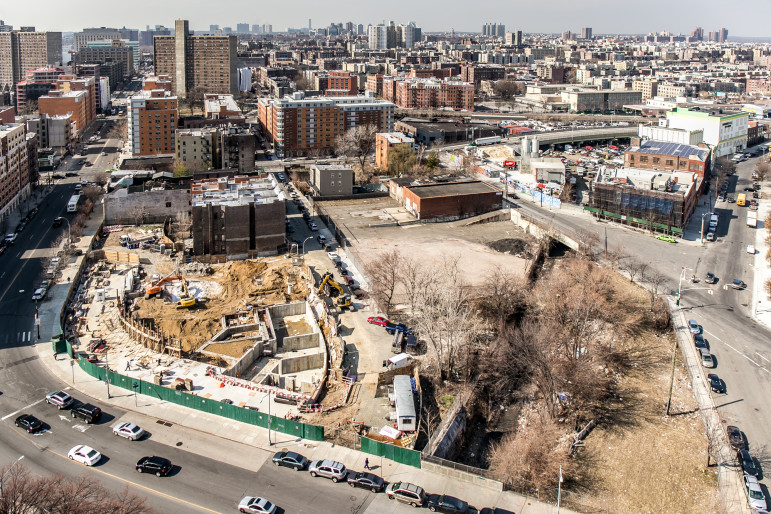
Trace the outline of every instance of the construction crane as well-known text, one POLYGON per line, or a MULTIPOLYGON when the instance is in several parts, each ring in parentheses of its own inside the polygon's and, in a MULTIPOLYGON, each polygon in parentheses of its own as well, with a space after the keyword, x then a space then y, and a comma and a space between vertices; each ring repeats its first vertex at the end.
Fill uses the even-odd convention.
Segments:
POLYGON ((169 282, 176 280, 180 280, 182 277, 176 275, 175 276, 173 272, 168 275, 158 280, 158 281, 149 283, 145 288, 146 298, 151 298, 162 292, 161 291, 161 287, 164 283, 169 282))
POLYGON ((190 295, 188 289, 187 285, 187 281, 185 278, 181 278, 183 293, 180 295, 180 299, 178 303, 178 307, 188 308, 196 306, 196 298, 190 295))
POLYGON ((326 294, 332 297, 340 296, 344 295, 344 291, 342 287, 334 281, 332 273, 328 271, 322 276, 322 279, 318 288, 318 294, 326 294))

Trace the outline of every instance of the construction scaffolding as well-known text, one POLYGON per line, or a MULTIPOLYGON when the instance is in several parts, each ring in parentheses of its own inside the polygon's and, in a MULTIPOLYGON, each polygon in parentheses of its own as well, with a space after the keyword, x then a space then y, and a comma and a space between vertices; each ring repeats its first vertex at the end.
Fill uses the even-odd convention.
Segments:
POLYGON ((600 213, 612 213, 616 215, 610 217, 653 230, 662 230, 671 232, 673 228, 683 229, 687 221, 685 210, 685 198, 681 192, 672 192, 649 189, 640 189, 628 184, 618 183, 599 183, 595 182, 590 197, 590 205, 600 213))

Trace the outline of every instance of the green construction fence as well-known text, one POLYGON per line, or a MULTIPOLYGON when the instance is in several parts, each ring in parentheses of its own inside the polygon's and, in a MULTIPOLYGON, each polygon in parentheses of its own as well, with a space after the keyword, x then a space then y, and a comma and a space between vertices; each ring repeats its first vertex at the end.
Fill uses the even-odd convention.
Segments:
POLYGON ((417 451, 381 442, 365 437, 361 437, 361 451, 367 453, 378 456, 383 457, 396 462, 412 466, 417 468, 421 468, 421 454, 417 451))
MULTIPOLYGON (((324 427, 295 422, 271 415, 210 399, 200 397, 188 393, 125 376, 92 363, 83 358, 76 358, 82 370, 91 376, 103 381, 108 377, 110 385, 180 405, 237 421, 261 427, 267 428, 270 419, 270 429, 308 440, 320 441, 324 440, 324 427)), ((71 345, 67 341, 61 351, 73 356, 71 345)), ((60 344, 55 344, 54 349, 62 348, 60 344)))

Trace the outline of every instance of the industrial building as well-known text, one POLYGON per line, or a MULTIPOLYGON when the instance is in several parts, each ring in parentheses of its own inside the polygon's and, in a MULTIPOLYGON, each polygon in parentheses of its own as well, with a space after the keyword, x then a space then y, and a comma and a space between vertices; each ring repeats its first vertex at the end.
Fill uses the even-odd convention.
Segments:
POLYGON ((666 114, 667 127, 686 130, 703 130, 703 141, 711 147, 713 158, 729 155, 747 148, 749 112, 724 112, 719 108, 707 109, 703 108, 699 109, 674 108, 666 114))
POLYGON ((479 138, 494 136, 501 136, 505 134, 505 129, 497 125, 490 125, 484 122, 478 123, 465 123, 453 120, 435 122, 418 118, 404 118, 395 123, 395 130, 406 134, 413 138, 417 144, 422 144, 428 146, 435 144, 449 144, 470 141, 479 138))
POLYGON ((453 220, 477 215, 492 211, 500 208, 502 204, 502 192, 483 181, 467 181, 403 186, 401 191, 402 205, 419 220, 436 219, 453 220))
POLYGON ((668 142, 647 140, 629 148, 624 153, 624 166, 629 167, 635 167, 645 169, 692 172, 702 178, 708 170, 710 151, 706 144, 701 147, 668 142))
POLYGON ((277 186, 272 178, 263 178, 236 176, 196 181, 191 185, 192 211, 193 255, 201 256, 216 256, 229 260, 275 255, 285 247, 285 207, 283 199, 279 197, 277 186))
POLYGON ((352 168, 347 165, 310 165, 310 184, 315 196, 336 196, 351 195, 353 191, 354 173, 352 168))
POLYGON ((698 201, 702 179, 693 172, 653 170, 627 167, 615 169, 600 169, 591 184, 589 210, 599 217, 651 230, 681 235, 698 201))

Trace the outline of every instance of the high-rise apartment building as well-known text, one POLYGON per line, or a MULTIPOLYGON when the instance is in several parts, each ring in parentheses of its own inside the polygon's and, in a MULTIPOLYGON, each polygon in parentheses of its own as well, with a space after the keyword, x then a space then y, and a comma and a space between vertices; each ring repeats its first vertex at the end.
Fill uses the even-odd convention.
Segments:
POLYGON ((90 48, 97 47, 129 47, 133 49, 132 56, 134 69, 138 69, 140 64, 141 52, 139 42, 135 41, 131 41, 124 39, 115 39, 113 40, 89 41, 86 46, 90 48))
POLYGON ((238 23, 236 26, 236 32, 239 34, 249 34, 250 32, 249 24, 247 23, 238 23))
POLYGON ((72 62, 74 67, 80 64, 103 64, 111 62, 117 62, 121 63, 123 77, 129 76, 133 74, 135 69, 134 65, 135 61, 134 56, 135 49, 130 46, 114 46, 112 44, 101 46, 88 46, 83 48, 78 52, 72 54, 72 62))
POLYGON ((387 132, 392 130, 394 121, 394 104, 388 101, 376 99, 371 92, 362 96, 305 98, 304 93, 298 92, 280 99, 259 99, 259 116, 261 128, 275 146, 276 155, 288 157, 306 156, 315 153, 333 153, 335 138, 350 129, 359 126, 374 125, 378 131, 387 132))
POLYGON ((723 43, 727 41, 728 37, 728 30, 725 28, 721 28, 718 32, 718 42, 723 43))
POLYGON ((73 46, 76 52, 88 46, 88 42, 108 40, 121 39, 121 34, 119 30, 114 28, 99 27, 101 28, 86 28, 81 32, 74 33, 73 38, 74 43, 73 46))
POLYGON ((0 32, 0 89, 12 89, 15 84, 24 79, 26 71, 31 69, 62 64, 62 32, 38 32, 32 31, 22 31, 0 32))
POLYGON ((35 103, 35 106, 29 105, 33 111, 39 97, 45 95, 50 91, 56 89, 58 78, 64 74, 64 68, 60 67, 42 67, 29 70, 25 73, 25 79, 17 83, 16 88, 16 105, 17 113, 22 114, 27 110, 29 101, 35 103))
POLYGON ((513 32, 507 32, 505 35, 505 44, 507 45, 522 46, 523 38, 523 34, 521 30, 513 32))
POLYGON ((471 83, 478 85, 484 80, 492 80, 492 81, 504 79, 506 78, 506 71, 505 67, 498 65, 481 65, 477 66, 469 65, 463 65, 461 68, 461 77, 462 81, 471 83))
POLYGON ((505 37, 506 32, 504 24, 492 23, 485 23, 482 27, 482 36, 497 37, 505 37))
POLYGON ((327 80, 327 87, 324 92, 324 96, 354 96, 358 94, 358 75, 349 72, 337 71, 330 71, 327 80))
POLYGON ((692 40, 698 41, 702 41, 704 38, 704 31, 702 27, 697 27, 692 31, 690 36, 692 40))
POLYGON ((411 48, 422 39, 422 29, 416 26, 414 22, 404 25, 396 26, 392 20, 388 25, 382 24, 368 27, 367 35, 368 37, 368 48, 374 50, 381 50, 400 47, 403 48, 411 48))
POLYGON ((592 31, 593 33, 592 28, 588 27, 582 27, 581 30, 581 39, 592 39, 593 36, 592 31))
POLYGON ((189 91, 198 90, 204 93, 237 93, 237 61, 236 56, 237 40, 236 36, 191 35, 187 20, 175 20, 175 34, 171 36, 155 36, 154 41, 154 57, 155 73, 171 75, 174 94, 184 99, 189 91))
POLYGON ((27 132, 25 124, 0 125, 0 220, 4 219, 30 192, 31 182, 36 182, 38 178, 30 176, 35 169, 34 165, 37 161, 37 155, 29 155, 27 139, 27 132))
POLYGON ((178 116, 178 107, 177 98, 164 90, 154 90, 150 91, 142 91, 128 100, 128 138, 133 156, 157 155, 174 153, 174 138, 178 116))

